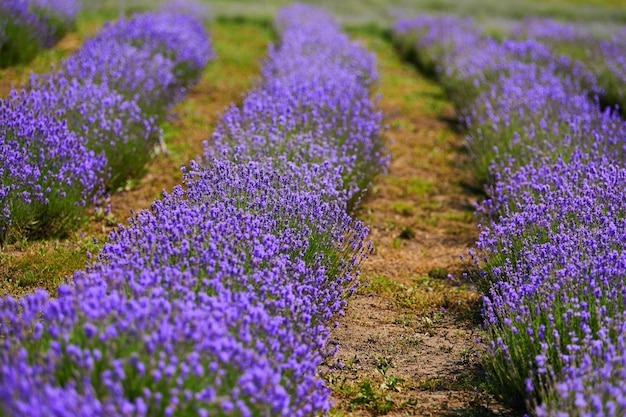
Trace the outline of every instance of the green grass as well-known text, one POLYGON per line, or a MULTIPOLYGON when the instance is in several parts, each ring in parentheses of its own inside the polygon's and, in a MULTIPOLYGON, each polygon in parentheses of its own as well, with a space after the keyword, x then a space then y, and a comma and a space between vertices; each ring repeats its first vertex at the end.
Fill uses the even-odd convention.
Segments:
MULTIPOLYGON (((400 284, 385 275, 379 275, 365 279, 358 291, 363 294, 374 293, 390 297, 398 307, 404 309, 408 312, 426 317, 432 322, 431 314, 444 308, 459 313, 459 315, 473 320, 477 317, 479 304, 477 294, 465 285, 455 286, 446 280, 447 272, 439 268, 433 268, 428 275, 417 277, 412 277, 412 283, 408 285, 400 284)), ((426 318, 423 323, 428 324, 426 318)))
POLYGON ((14 65, 8 68, 0 69, 0 94, 3 96, 8 94, 8 88, 12 86, 19 88, 27 82, 31 73, 45 73, 50 71, 53 66, 57 66, 59 62, 73 52, 87 37, 92 36, 96 33, 107 19, 107 17, 99 14, 80 14, 76 24, 76 29, 70 33, 54 47, 50 49, 41 50, 31 62, 14 65))
POLYGON ((34 287, 51 286, 55 287, 65 282, 65 277, 70 275, 73 270, 84 269, 88 253, 97 254, 102 244, 84 237, 77 237, 72 240, 61 240, 34 242, 22 242, 15 245, 15 251, 11 254, 4 253, 0 255, 0 264, 5 266, 5 277, 17 287, 24 290, 29 290, 34 287))
MULTIPOLYGON (((397 397, 397 393, 401 392, 405 384, 405 379, 395 376, 390 369, 394 367, 391 358, 378 357, 376 367, 378 373, 370 378, 361 379, 357 381, 348 381, 344 378, 340 380, 335 377, 332 373, 325 375, 327 385, 333 389, 335 393, 343 397, 348 405, 348 411, 365 410, 375 416, 384 415, 392 411, 399 411, 405 409, 405 404, 397 397)), ((334 409, 330 411, 332 416, 345 415, 339 410, 334 409)))
MULTIPOLYGON (((519 18, 531 14, 577 20, 597 20, 626 22, 626 4, 619 0, 509 0, 505 1, 489 0, 467 0, 463 1, 451 0, 345 0, 340 2, 333 0, 317 0, 307 2, 323 6, 335 14, 344 24, 355 25, 367 24, 386 27, 395 21, 397 16, 407 17, 421 13, 437 13, 442 12, 472 15, 484 19, 490 19, 496 16, 519 18)), ((271 16, 278 7, 292 3, 288 0, 272 0, 261 2, 250 0, 212 0, 211 5, 217 15, 242 15, 271 16)))
POLYGON ((394 212, 398 213, 404 216, 411 216, 414 214, 415 208, 414 204, 404 201, 401 201, 403 200, 392 203, 391 208, 394 212))

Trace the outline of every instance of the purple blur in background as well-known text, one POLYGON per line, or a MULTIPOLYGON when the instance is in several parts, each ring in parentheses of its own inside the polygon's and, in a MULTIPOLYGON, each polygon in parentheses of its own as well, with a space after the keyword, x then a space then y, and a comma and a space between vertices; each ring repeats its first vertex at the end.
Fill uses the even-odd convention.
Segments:
POLYGON ((52 46, 74 27, 77 13, 80 6, 79 2, 75 0, 0 0, 0 68, 16 64, 25 63, 33 59, 40 50, 52 46))
POLYGON ((20 92, 14 91, 8 99, 0 101, 0 107, 24 109, 24 114, 0 128, 0 144, 12 148, 0 156, 3 167, 0 186, 1 201, 0 241, 8 241, 23 237, 40 237, 61 235, 75 228, 80 224, 84 208, 95 203, 107 191, 117 189, 129 179, 140 177, 161 139, 159 125, 173 105, 184 97, 186 93, 199 79, 206 64, 214 56, 208 38, 201 22, 190 16, 178 13, 145 13, 107 25, 97 36, 88 40, 72 55, 61 63, 58 71, 38 77, 33 76, 27 87, 20 92), (47 123, 51 118, 55 127, 53 136, 20 127, 47 123), (36 200, 40 205, 29 205, 36 200), (35 167, 27 170, 21 166, 35 167))

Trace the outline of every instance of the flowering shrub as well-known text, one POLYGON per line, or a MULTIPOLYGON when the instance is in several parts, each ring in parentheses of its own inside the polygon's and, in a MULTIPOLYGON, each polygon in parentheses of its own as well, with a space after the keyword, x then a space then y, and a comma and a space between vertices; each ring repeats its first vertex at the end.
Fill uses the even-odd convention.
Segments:
MULTIPOLYGON (((328 323, 343 312, 346 297, 354 290, 359 263, 372 248, 365 241, 368 230, 360 221, 351 218, 345 209, 350 196, 343 187, 344 179, 336 160, 322 161, 291 157, 288 152, 256 155, 248 150, 249 138, 242 135, 240 145, 221 149, 224 153, 205 157, 201 163, 192 162, 184 175, 185 183, 153 203, 152 208, 133 215, 127 227, 119 226, 87 272, 76 272, 72 285, 62 285, 55 299, 40 291, 17 302, 9 297, 0 301, 0 409, 7 415, 74 415, 193 416, 226 415, 249 416, 313 416, 330 410, 330 393, 317 373, 321 360, 335 351, 328 343, 328 323)), ((284 35, 315 37, 334 32, 336 27, 329 16, 307 6, 292 6, 279 14, 284 35), (319 18, 311 23, 323 31, 305 31, 309 14, 319 18)), ((359 56, 358 49, 336 50, 332 60, 352 65, 352 56, 359 56)), ((304 66, 289 65, 293 74, 310 70, 306 61, 298 58, 301 51, 293 50, 293 60, 304 66)), ((293 106, 293 120, 305 120, 309 108, 293 106)), ((371 107, 368 95, 355 96, 353 107, 371 107)), ((325 120, 344 123, 336 114, 341 108, 328 108, 325 120)), ((365 78, 352 78, 353 82, 367 84, 365 78)), ((266 115, 270 110, 258 107, 259 114, 266 115)), ((357 152, 369 149, 366 145, 351 150, 357 152)), ((374 125, 380 117, 372 111, 374 125)), ((324 132, 337 132, 330 125, 324 132)), ((332 71, 320 77, 331 79, 332 71)), ((334 142, 317 142, 320 147, 334 142)), ((341 69, 332 65, 327 71, 341 69)))
POLYGON ((59 40, 73 27, 79 7, 79 2, 72 0, 0 0, 0 68, 15 64, 29 62, 41 49, 51 47, 59 40))
POLYGON ((135 100, 125 98, 120 92, 110 89, 107 84, 94 82, 94 80, 49 76, 39 78, 33 77, 29 84, 29 91, 17 97, 17 100, 26 100, 25 96, 38 97, 36 104, 52 116, 65 121, 69 130, 84 138, 85 146, 97 154, 105 154, 108 171, 104 177, 106 189, 115 189, 129 178, 138 178, 143 174, 146 164, 150 159, 154 145, 158 142, 160 131, 153 117, 146 116, 135 100))
MULTIPOLYGON (((468 128, 468 147, 488 183, 489 198, 477 209, 483 220, 475 258, 482 273, 477 282, 484 295, 486 365, 502 397, 527 405, 537 416, 617 416, 626 413, 623 355, 626 237, 624 233, 626 171, 623 162, 626 125, 613 108, 602 109, 596 97, 604 92, 592 71, 568 57, 555 55, 544 45, 534 40, 497 42, 479 34, 479 29, 466 25, 451 26, 449 17, 424 19, 398 24, 398 37, 417 28, 410 41, 418 37, 416 54, 437 63, 439 76, 457 94, 454 99, 468 128), (463 52, 463 39, 474 39, 474 50, 463 52), (430 34, 434 33, 446 34, 440 41, 430 34)), ((576 32, 560 29, 564 36, 576 38, 576 32)))
POLYGON ((106 159, 87 149, 83 139, 68 130, 65 123, 52 117, 44 111, 45 105, 40 95, 22 95, 19 100, 17 93, 13 92, 8 100, 0 100, 0 241, 23 235, 39 235, 43 233, 60 233, 78 224, 84 205, 93 204, 102 191, 102 181, 105 171, 106 159))
POLYGON ((613 137, 620 137, 624 130, 619 116, 610 110, 605 113, 600 113, 593 96, 603 93, 594 76, 579 63, 568 58, 554 56, 546 46, 536 41, 518 41, 506 40, 500 43, 482 35, 481 29, 471 24, 469 20, 452 16, 436 17, 425 16, 418 19, 399 22, 395 30, 404 41, 413 42, 417 35, 415 56, 418 61, 437 63, 438 76, 448 92, 469 132, 468 149, 473 159, 472 167, 478 179, 484 182, 491 182, 494 161, 515 159, 514 166, 522 166, 539 151, 546 156, 554 156, 560 153, 569 154, 590 141, 596 146, 599 142, 592 139, 591 131, 602 128, 613 137), (552 137, 561 137, 557 143, 552 137), (495 55, 503 58, 494 60, 495 55))
POLYGON ((108 25, 97 35, 88 41, 74 54, 61 64, 60 76, 80 80, 85 79, 104 84, 122 94, 128 99, 134 99, 147 115, 162 118, 171 107, 185 96, 187 89, 197 82, 207 62, 214 56, 206 33, 200 21, 189 15, 166 13, 143 13, 108 25))
POLYGON ((114 234, 89 274, 76 274, 73 288, 61 289, 58 300, 51 301, 41 294, 29 298, 42 300, 33 308, 43 309, 44 323, 24 323, 30 312, 21 313, 19 328, 11 324, 12 300, 5 300, 2 317, 4 336, 12 335, 4 344, 5 365, 25 367, 24 379, 5 380, 3 403, 10 404, 20 381, 30 387, 71 383, 73 395, 81 393, 80 381, 89 376, 89 392, 93 390, 104 410, 130 410, 140 415, 196 415, 200 412, 230 414, 236 409, 244 414, 303 415, 328 407, 328 393, 315 373, 320 363, 327 334, 324 324, 343 308, 342 296, 354 280, 354 270, 363 252, 363 241, 367 230, 328 198, 324 199, 317 186, 304 187, 302 181, 316 175, 315 169, 290 165, 292 175, 281 174, 265 163, 239 163, 217 160, 209 167, 187 174, 187 189, 178 188, 132 219, 130 226, 114 234), (26 346, 49 345, 53 347, 31 357, 36 367, 18 361, 26 346), (55 362, 56 373, 39 367, 48 361, 55 362), (42 325, 40 334, 29 336, 28 327, 42 325))

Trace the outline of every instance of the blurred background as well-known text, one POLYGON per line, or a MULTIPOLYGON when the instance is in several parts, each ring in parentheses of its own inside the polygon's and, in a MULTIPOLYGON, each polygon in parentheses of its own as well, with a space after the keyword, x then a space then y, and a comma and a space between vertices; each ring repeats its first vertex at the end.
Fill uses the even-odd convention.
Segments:
MULTIPOLYGON (((481 24, 505 24, 510 19, 514 20, 530 16, 542 16, 561 20, 607 24, 626 24, 626 0, 311 0, 300 2, 320 5, 328 9, 345 25, 359 25, 364 24, 388 27, 394 23, 398 17, 409 17, 422 13, 451 13, 472 16, 481 24)), ((214 17, 271 18, 279 7, 294 2, 287 0, 204 0, 210 7, 214 17)), ((115 13, 144 10, 160 5, 161 0, 83 0, 83 10, 115 13)))

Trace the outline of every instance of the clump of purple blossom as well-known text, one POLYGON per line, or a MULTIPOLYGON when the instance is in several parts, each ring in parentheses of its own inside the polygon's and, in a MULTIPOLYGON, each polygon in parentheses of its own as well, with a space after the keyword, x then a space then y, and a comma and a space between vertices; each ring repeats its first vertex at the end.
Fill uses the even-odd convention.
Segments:
MULTIPOLYGON (((478 180, 485 182, 492 181, 493 163, 503 159, 512 162, 508 156, 513 154, 516 165, 522 165, 538 151, 547 156, 573 152, 588 141, 598 144, 593 138, 593 129, 601 129, 616 138, 623 134, 623 126, 617 114, 609 109, 606 113, 599 112, 596 97, 604 92, 592 73, 580 63, 567 57, 554 55, 545 45, 532 40, 522 41, 506 40, 499 42, 484 35, 479 27, 473 25, 471 21, 453 16, 425 16, 417 19, 398 22, 396 30, 399 41, 413 43, 417 61, 437 63, 437 74, 457 108, 460 118, 468 128, 468 148, 473 160, 472 167, 478 180), (553 135, 562 138, 555 147, 553 135), (495 55, 503 58, 494 60, 495 55)), ((615 154, 622 149, 614 149, 615 154)))
POLYGON ((66 122, 69 130, 84 138, 85 146, 97 154, 105 154, 108 171, 103 176, 106 188, 114 190, 130 178, 139 178, 143 174, 146 164, 151 158, 153 149, 160 136, 160 131, 153 117, 146 115, 135 100, 129 99, 119 92, 111 89, 104 83, 97 83, 92 80, 62 77, 53 75, 38 78, 33 76, 28 86, 28 90, 17 96, 16 100, 28 101, 27 97, 38 97, 29 101, 31 106, 39 106, 52 116, 66 122))
POLYGON ((10 153, 3 155, 7 160, 3 175, 3 200, 0 242, 20 236, 61 235, 79 224, 80 210, 103 194, 103 185, 109 190, 118 188, 130 178, 137 178, 142 174, 160 137, 159 123, 167 112, 199 78, 212 53, 208 38, 200 22, 189 16, 148 13, 110 25, 84 44, 76 53, 61 63, 59 71, 39 77, 34 76, 22 92, 15 91, 1 105, 8 109, 19 109, 25 113, 6 124, 0 145, 12 148, 10 153), (33 127, 51 120, 49 129, 41 131, 33 127), (21 170, 24 165, 32 168, 21 170))
POLYGON ((568 56, 574 56, 584 64, 595 76, 599 85, 603 88, 602 100, 609 105, 619 105, 621 109, 626 108, 626 52, 625 27, 616 28, 610 34, 594 31, 587 25, 580 23, 564 23, 549 19, 525 19, 513 28, 512 37, 535 39, 545 43, 556 53, 568 56))
POLYGON ((213 52, 207 35, 200 21, 193 17, 185 14, 153 13, 144 13, 135 15, 108 25, 96 36, 88 41, 75 53, 61 64, 59 76, 81 80, 89 80, 104 84, 128 98, 135 100, 146 114, 161 119, 172 106, 183 98, 190 87, 198 81, 207 62, 213 58, 213 52))
POLYGON ((66 123, 53 117, 45 111, 45 103, 42 97, 35 94, 19 96, 16 91, 6 100, 0 100, 0 242, 25 235, 59 234, 77 225, 85 205, 92 204, 101 195, 103 178, 106 171, 106 160, 103 155, 97 155, 86 147, 83 138, 68 130, 66 123))
POLYGON ((241 108, 233 107, 228 110, 218 125, 207 151, 207 155, 243 155, 271 157, 285 154, 289 160, 319 163, 326 161, 342 171, 343 187, 348 193, 352 205, 366 189, 375 176, 383 172, 388 159, 380 134, 381 116, 370 99, 370 88, 376 80, 373 55, 365 51, 347 37, 325 12, 299 5, 284 10, 278 15, 276 24, 282 36, 280 45, 270 49, 270 60, 264 68, 261 85, 247 95, 241 108))
MULTIPOLYGON (((24 311, 20 313, 12 299, 4 300, 1 312, 4 372, 22 377, 1 382, 0 394, 7 410, 20 408, 20 386, 27 385, 39 397, 36 387, 72 388, 73 395, 96 396, 103 409, 116 414, 144 405, 147 415, 190 415, 240 412, 244 414, 309 415, 328 409, 328 393, 316 371, 325 353, 326 323, 343 308, 345 294, 354 283, 355 269, 365 252, 364 241, 367 230, 359 221, 352 220, 322 187, 301 182, 317 175, 317 167, 289 166, 290 174, 281 174, 267 162, 234 163, 226 160, 215 160, 208 167, 193 167, 186 177, 186 189, 178 188, 132 218, 129 226, 114 233, 89 273, 74 275, 74 288, 62 288, 56 301, 38 293, 23 300, 24 311), (26 361, 20 360, 28 349, 33 349, 26 361), (39 321, 35 311, 41 311, 44 321, 39 321)), ((30 407, 51 407, 29 403, 30 407)))

